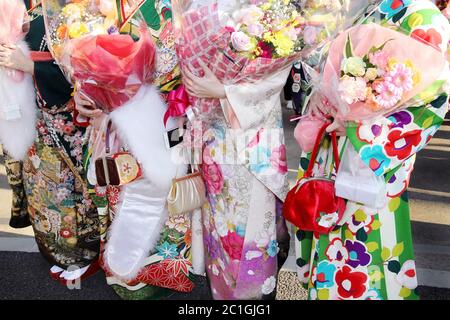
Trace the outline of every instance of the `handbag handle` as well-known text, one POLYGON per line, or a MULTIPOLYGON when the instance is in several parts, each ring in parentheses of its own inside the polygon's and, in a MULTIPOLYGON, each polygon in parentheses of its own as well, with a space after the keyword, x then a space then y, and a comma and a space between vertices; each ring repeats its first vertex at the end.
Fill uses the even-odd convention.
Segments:
POLYGON ((109 121, 106 130, 105 138, 106 154, 107 155, 109 155, 111 150, 110 149, 110 134, 112 125, 112 121, 110 119, 109 121))
MULTIPOLYGON (((325 135, 326 130, 330 125, 329 123, 325 123, 321 128, 317 136, 313 151, 310 160, 307 170, 304 177, 309 178, 313 176, 313 171, 314 167, 322 140, 325 135)), ((340 164, 338 148, 337 137, 335 130, 334 132, 330 133, 332 146, 333 150, 334 159, 336 166, 336 171, 338 171, 340 164)))

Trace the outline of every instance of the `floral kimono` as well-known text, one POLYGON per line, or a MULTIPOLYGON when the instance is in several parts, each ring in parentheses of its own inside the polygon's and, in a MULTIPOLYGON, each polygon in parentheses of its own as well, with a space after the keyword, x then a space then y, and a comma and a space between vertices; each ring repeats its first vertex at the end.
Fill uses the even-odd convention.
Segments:
MULTIPOLYGON (((107 281, 121 298, 129 300, 159 299, 167 297, 176 292, 188 293, 192 291, 194 287, 191 258, 191 221, 188 215, 166 218, 163 222, 160 235, 155 244, 139 267, 139 272, 130 279, 125 279, 113 274, 105 261, 105 251, 114 229, 114 222, 120 210, 121 200, 125 187, 108 186, 107 188, 96 187, 95 191, 101 219, 102 259, 102 266, 106 273, 107 281)), ((181 75, 178 66, 178 62, 174 47, 171 19, 171 10, 170 1, 156 1, 148 0, 142 5, 141 10, 157 45, 157 62, 154 85, 158 88, 163 97, 180 84, 181 75)), ((149 196, 160 197, 166 199, 168 192, 161 194, 160 190, 156 190, 149 196)), ((135 117, 140 117, 139 113, 131 115, 136 126, 144 120, 135 117)), ((159 152, 149 142, 144 147, 155 153, 159 152)), ((157 136, 163 138, 163 131, 157 136)), ((154 125, 163 125, 162 117, 161 122, 154 125)), ((144 126, 150 125, 146 119, 144 126)), ((154 121, 160 121, 156 119, 147 119, 154 121)), ((130 248, 130 252, 134 249, 130 248)))
MULTIPOLYGON (((28 201, 28 210, 38 246, 43 255, 52 263, 66 269, 70 267, 85 267, 97 258, 99 250, 99 223, 97 210, 89 195, 84 177, 83 162, 84 130, 74 124, 72 116, 75 104, 71 98, 72 89, 57 65, 51 62, 35 62, 35 80, 39 113, 37 126, 38 130, 38 136, 33 147, 29 151, 29 157, 23 164, 24 185, 26 197, 28 201)), ((44 52, 48 51, 41 8, 38 7, 31 12, 31 28, 27 38, 31 50, 44 52)))
POLYGON ((214 299, 238 299, 258 299, 273 294, 278 270, 277 257, 279 250, 278 241, 286 241, 288 236, 285 223, 280 210, 288 189, 287 175, 287 167, 280 100, 280 95, 290 70, 284 70, 256 83, 226 86, 227 99, 200 110, 199 124, 202 128, 202 160, 201 169, 207 188, 208 203, 203 208, 203 227, 206 256, 206 269, 214 299))
MULTIPOLYGON (((385 300, 402 299, 411 300, 418 299, 418 294, 416 289, 418 285, 413 250, 407 189, 415 162, 415 154, 426 146, 443 122, 448 109, 448 93, 443 93, 431 102, 407 108, 382 119, 363 124, 351 123, 347 125, 347 136, 338 140, 341 154, 347 145, 353 146, 364 163, 371 168, 376 175, 384 177, 387 185, 387 205, 381 209, 374 209, 349 201, 344 216, 344 224, 326 236, 300 230, 296 230, 296 249, 299 278, 309 290, 309 299, 315 300, 358 299, 381 299, 385 300)), ((385 16, 384 22, 388 25, 401 25, 406 33, 418 35, 425 33, 435 35, 430 38, 434 46, 443 52, 447 51, 448 33, 448 25, 437 8, 432 3, 425 1, 406 1, 398 6, 391 0, 386 0, 376 9, 385 16)), ((330 140, 326 139, 321 147, 314 169, 315 175, 335 175, 333 156, 330 140)), ((308 167, 310 155, 303 154, 300 163, 299 177, 302 177, 308 167)), ((434 83, 441 87, 448 79, 443 79, 434 83)))

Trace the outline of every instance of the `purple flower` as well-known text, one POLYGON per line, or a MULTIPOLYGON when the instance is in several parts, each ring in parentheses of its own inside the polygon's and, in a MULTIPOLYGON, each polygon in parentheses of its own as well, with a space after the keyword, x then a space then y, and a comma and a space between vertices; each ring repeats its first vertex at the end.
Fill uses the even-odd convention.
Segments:
POLYGON ((211 259, 217 259, 219 256, 219 250, 218 245, 216 241, 210 233, 209 235, 205 237, 205 244, 207 251, 208 254, 210 255, 211 259))
POLYGON ((109 27, 107 31, 107 33, 111 35, 111 34, 115 34, 119 32, 118 31, 117 27, 113 25, 114 26, 109 27))
POLYGON ((408 112, 404 111, 400 111, 400 112, 395 113, 390 116, 389 119, 393 122, 392 127, 395 128, 403 128, 407 125, 411 123, 412 119, 412 117, 408 112))
POLYGON ((371 255, 368 253, 366 248, 364 244, 358 241, 354 241, 346 240, 345 245, 347 249, 349 254, 349 258, 347 262, 347 264, 354 268, 358 267, 359 266, 367 266, 371 261, 371 255))

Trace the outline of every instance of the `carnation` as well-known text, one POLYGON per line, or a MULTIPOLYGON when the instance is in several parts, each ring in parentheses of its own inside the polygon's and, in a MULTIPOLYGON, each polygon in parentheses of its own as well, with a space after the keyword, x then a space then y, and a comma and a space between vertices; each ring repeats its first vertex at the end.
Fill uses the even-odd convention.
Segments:
POLYGON ((338 90, 342 99, 349 104, 357 103, 356 102, 365 100, 367 96, 367 84, 364 79, 360 77, 354 78, 355 77, 344 76, 340 81, 338 90))

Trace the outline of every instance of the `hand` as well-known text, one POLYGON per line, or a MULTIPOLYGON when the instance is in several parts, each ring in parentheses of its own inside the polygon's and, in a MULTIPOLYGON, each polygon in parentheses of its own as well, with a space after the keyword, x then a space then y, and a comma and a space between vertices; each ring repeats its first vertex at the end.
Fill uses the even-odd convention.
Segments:
POLYGON ((328 127, 326 131, 329 133, 336 131, 337 136, 346 136, 346 131, 345 124, 341 121, 337 119, 334 119, 333 123, 329 126, 328 127))
POLYGON ((204 98, 225 99, 226 97, 225 87, 210 69, 200 60, 199 62, 204 72, 204 77, 198 77, 191 73, 190 71, 186 70, 183 71, 183 81, 189 94, 192 96, 200 98, 204 98))
POLYGON ((0 45, 0 66, 17 70, 22 71, 26 73, 33 74, 34 72, 34 62, 23 53, 21 49, 14 45, 6 45, 2 44, 4 45, 0 45))
POLYGON ((95 103, 89 99, 82 93, 78 91, 74 94, 75 107, 79 114, 85 117, 90 118, 95 118, 99 117, 103 114, 102 110, 98 109, 96 109, 95 103))

